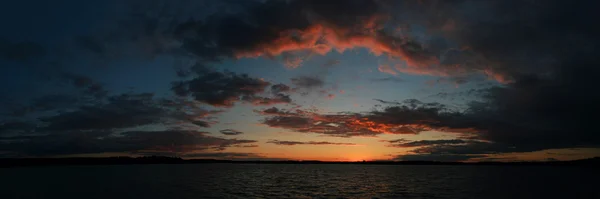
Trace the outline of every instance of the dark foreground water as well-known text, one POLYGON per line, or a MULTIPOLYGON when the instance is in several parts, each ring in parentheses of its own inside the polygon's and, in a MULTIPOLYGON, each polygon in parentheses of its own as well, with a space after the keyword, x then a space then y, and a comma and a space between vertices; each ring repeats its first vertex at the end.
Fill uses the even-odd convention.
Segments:
POLYGON ((0 198, 6 199, 21 198, 55 198, 60 199, 73 198, 132 199, 227 198, 475 198, 479 199, 496 198, 600 198, 600 176, 597 169, 576 167, 500 166, 448 166, 368 165, 278 165, 256 164, 193 164, 189 165, 138 165, 42 167, 0 169, 0 198))

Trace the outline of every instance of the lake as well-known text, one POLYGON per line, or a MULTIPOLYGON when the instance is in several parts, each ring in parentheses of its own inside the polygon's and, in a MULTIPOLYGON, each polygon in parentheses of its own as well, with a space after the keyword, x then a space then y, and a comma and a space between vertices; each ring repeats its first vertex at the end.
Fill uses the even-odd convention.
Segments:
POLYGON ((387 165, 267 164, 182 164, 180 165, 135 165, 38 167, 6 168, 0 169, 0 198, 6 199, 19 198, 79 198, 126 199, 137 198, 144 199, 233 198, 454 198, 600 198, 599 169, 588 167, 528 166, 503 166, 387 165))

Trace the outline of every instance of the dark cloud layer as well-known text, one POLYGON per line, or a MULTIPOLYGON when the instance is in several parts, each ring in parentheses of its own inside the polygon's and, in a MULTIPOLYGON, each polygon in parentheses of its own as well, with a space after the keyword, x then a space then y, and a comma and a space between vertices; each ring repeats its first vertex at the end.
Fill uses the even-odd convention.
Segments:
POLYGON ((196 107, 182 104, 178 104, 172 101, 161 101, 154 99, 153 94, 147 93, 143 94, 126 94, 109 97, 107 103, 103 103, 94 105, 85 105, 74 111, 61 113, 57 115, 41 118, 39 119, 48 125, 42 128, 45 130, 57 131, 74 130, 96 130, 126 128, 152 124, 164 124, 176 121, 181 121, 193 123, 205 127, 210 125, 206 122, 201 120, 197 120, 198 114, 210 114, 210 112, 200 109, 196 107), (187 113, 176 110, 182 106, 187 106, 193 112, 187 113))
POLYGON ((410 154, 408 155, 402 155, 396 158, 395 159, 395 160, 408 161, 436 161, 449 162, 466 161, 473 158, 477 158, 486 157, 483 155, 467 155, 445 154, 410 154))
POLYGON ((438 119, 442 117, 446 117, 446 113, 443 112, 442 105, 433 103, 422 105, 410 104, 416 107, 403 106, 405 107, 391 107, 381 112, 378 111, 370 113, 344 113, 322 114, 311 111, 296 110, 295 112, 273 108, 263 110, 258 112, 267 116, 262 123, 271 127, 282 128, 298 132, 309 133, 315 133, 338 137, 342 137, 365 136, 369 137, 376 136, 380 134, 415 134, 425 130, 430 130, 438 127, 430 125, 430 120, 438 119))
POLYGON ((72 131, 70 132, 56 132, 45 135, 20 137, 19 139, 13 139, 7 142, 0 142, 0 151, 12 151, 23 156, 36 156, 59 155, 77 154, 100 153, 113 152, 138 154, 139 153, 168 153, 180 155, 210 150, 217 151, 240 144, 256 143, 252 140, 226 139, 209 136, 208 133, 195 131, 131 131, 115 134, 109 131, 86 131, 82 132, 72 131))
POLYGON ((466 141, 458 139, 453 139, 449 140, 426 140, 414 141, 398 140, 394 140, 388 141, 390 144, 386 146, 393 147, 397 147, 401 148, 408 147, 418 147, 434 145, 449 145, 462 144, 467 143, 466 141))
POLYGON ((522 151, 530 151, 554 148, 583 147, 596 147, 600 145, 600 137, 595 131, 594 119, 600 107, 597 102, 600 98, 596 91, 596 85, 589 82, 598 71, 597 47, 600 41, 597 37, 598 29, 588 25, 599 14, 590 9, 598 3, 584 2, 567 3, 563 1, 491 1, 477 4, 473 1, 458 1, 455 6, 471 4, 486 9, 473 9, 467 12, 458 12, 454 10, 452 14, 462 25, 453 34, 456 40, 464 44, 490 62, 493 71, 503 79, 512 81, 504 86, 490 88, 484 91, 482 100, 471 103, 467 111, 452 120, 439 120, 453 127, 468 127, 476 129, 478 133, 475 137, 495 143, 485 148, 486 144, 474 144, 463 146, 445 146, 453 149, 440 149, 440 151, 470 148, 481 153, 483 147, 485 152, 522 151))
POLYGON ((352 143, 345 143, 337 142, 317 141, 310 141, 306 142, 298 141, 290 141, 274 140, 270 140, 266 143, 270 143, 278 145, 285 145, 289 146, 298 145, 335 145, 354 146, 358 144, 352 143))
POLYGON ((238 135, 243 134, 243 132, 232 129, 223 129, 225 130, 221 130, 220 132, 225 135, 238 135))
POLYGON ((172 89, 176 95, 184 97, 191 95, 194 100, 218 107, 232 107, 238 101, 248 102, 255 105, 267 105, 291 103, 292 99, 285 93, 289 91, 289 86, 282 84, 271 85, 271 83, 257 78, 250 77, 246 74, 238 74, 228 71, 220 72, 204 67, 198 67, 194 69, 197 76, 190 80, 176 82, 172 84, 172 89), (271 96, 261 96, 270 85, 271 96))

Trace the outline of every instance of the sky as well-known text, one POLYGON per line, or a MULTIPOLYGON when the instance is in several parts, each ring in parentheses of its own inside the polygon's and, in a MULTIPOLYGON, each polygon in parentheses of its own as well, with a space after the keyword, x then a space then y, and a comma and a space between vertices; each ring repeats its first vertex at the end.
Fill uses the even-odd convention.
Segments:
POLYGON ((3 2, 0 8, 0 114, 0 157, 90 157, 163 155, 194 159, 359 161, 366 160, 511 161, 571 160, 600 156, 600 135, 595 125, 600 99, 597 89, 599 30, 595 24, 597 3, 580 1, 492 0, 397 0, 201 0, 164 1, 70 0, 46 1, 23 0, 3 2))

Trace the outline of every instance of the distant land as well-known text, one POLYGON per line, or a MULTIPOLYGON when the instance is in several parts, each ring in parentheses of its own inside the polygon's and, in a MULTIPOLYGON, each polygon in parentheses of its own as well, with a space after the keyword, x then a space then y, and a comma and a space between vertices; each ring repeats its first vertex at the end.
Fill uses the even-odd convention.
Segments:
POLYGON ((229 160, 207 159, 183 159, 176 157, 152 156, 144 157, 117 157, 95 158, 91 157, 65 158, 8 158, 0 159, 0 168, 13 167, 46 166, 86 165, 117 165, 140 164, 205 164, 218 163, 241 164, 352 164, 375 165, 524 165, 522 166, 531 165, 564 166, 600 166, 600 157, 586 159, 567 161, 541 161, 519 162, 449 162, 427 161, 370 161, 348 162, 325 161, 303 160, 287 160, 279 161, 266 160, 262 161, 258 160, 229 160))

